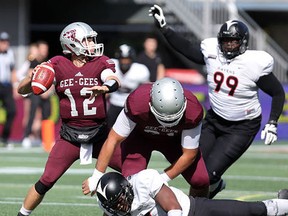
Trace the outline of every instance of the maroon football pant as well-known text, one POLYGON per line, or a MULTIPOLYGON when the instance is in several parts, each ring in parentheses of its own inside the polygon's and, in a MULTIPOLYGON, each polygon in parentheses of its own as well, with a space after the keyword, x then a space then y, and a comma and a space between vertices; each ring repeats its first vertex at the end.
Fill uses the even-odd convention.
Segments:
MULTIPOLYGON (((80 146, 76 146, 61 138, 57 139, 50 153, 48 159, 46 163, 44 172, 40 179, 43 184, 51 188, 56 182, 67 170, 75 161, 79 159, 80 151, 80 146)), ((109 166, 113 168, 118 171, 121 171, 121 159, 120 155, 115 155, 121 151, 117 150, 110 163, 109 166)), ((98 158, 99 153, 104 142, 104 141, 94 144, 93 151, 93 158, 98 158)), ((92 175, 92 169, 91 172, 92 175)))
MULTIPOLYGON (((134 131, 133 131, 125 141, 121 144, 122 156, 123 160, 122 169, 122 173, 125 177, 136 173, 147 168, 149 162, 151 157, 152 151, 158 151, 162 153, 165 157, 171 164, 175 162, 182 154, 181 137, 169 137, 165 138, 161 137, 157 138, 144 137, 140 134, 134 131)), ((191 186, 196 189, 201 189, 209 185, 209 179, 208 175, 204 161, 200 152, 199 153, 193 164, 186 169, 182 174, 182 175, 191 186)))

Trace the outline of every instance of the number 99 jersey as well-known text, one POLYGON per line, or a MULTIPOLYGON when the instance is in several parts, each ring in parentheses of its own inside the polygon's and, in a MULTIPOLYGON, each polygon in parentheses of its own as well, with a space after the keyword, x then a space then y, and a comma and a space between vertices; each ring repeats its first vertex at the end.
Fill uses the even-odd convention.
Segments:
POLYGON ((210 38, 202 41, 201 46, 201 50, 203 54, 207 69, 207 80, 209 88, 209 92, 210 104, 214 112, 218 115, 227 120, 233 121, 237 121, 251 119, 258 117, 261 113, 261 107, 258 96, 258 87, 256 83, 260 77, 272 73, 274 61, 271 55, 264 51, 248 50, 244 53, 230 60, 225 58, 222 54, 219 48, 217 38, 210 38))

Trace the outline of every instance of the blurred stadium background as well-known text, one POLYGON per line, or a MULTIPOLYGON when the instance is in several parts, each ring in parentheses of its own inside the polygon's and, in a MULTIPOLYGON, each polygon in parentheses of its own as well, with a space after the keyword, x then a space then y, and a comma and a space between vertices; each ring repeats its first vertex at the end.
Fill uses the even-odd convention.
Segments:
MULTIPOLYGON (((239 19, 247 23, 250 30, 250 49, 258 49, 267 51, 275 57, 275 75, 279 78, 287 93, 288 75, 288 43, 286 37, 288 33, 288 0, 176 0, 99 0, 95 1, 89 0, 84 3, 79 2, 75 4, 68 0, 56 1, 52 0, 48 1, 24 0, 14 0, 12 1, 1 1, 0 14, 0 31, 6 31, 10 34, 12 47, 15 51, 18 68, 26 59, 29 43, 39 40, 47 40, 50 46, 50 57, 61 53, 61 47, 59 41, 59 34, 66 25, 75 21, 87 22, 99 33, 98 42, 103 42, 105 47, 105 54, 112 58, 117 46, 122 43, 132 44, 138 52, 142 50, 142 43, 146 33, 155 33, 159 40, 159 51, 167 70, 167 76, 171 76, 179 80, 198 95, 206 108, 208 107, 204 74, 205 68, 191 62, 170 48, 154 26, 153 19, 148 16, 149 7, 155 3, 162 6, 166 15, 167 23, 193 42, 208 37, 215 36, 221 24, 230 19, 239 19)), ((21 99, 17 101, 18 107, 18 112, 15 120, 12 138, 16 142, 21 140, 23 129, 20 122, 23 117, 22 104, 21 99)), ((288 104, 285 102, 284 111, 279 120, 279 140, 288 140, 288 104)), ((58 119, 57 98, 53 98, 53 111, 51 118, 57 123, 58 119)), ((263 109, 265 113, 270 112, 269 99, 263 95, 263 109)), ((0 108, 0 123, 5 122, 5 111, 0 108)), ((263 124, 267 121, 264 113, 263 124)))

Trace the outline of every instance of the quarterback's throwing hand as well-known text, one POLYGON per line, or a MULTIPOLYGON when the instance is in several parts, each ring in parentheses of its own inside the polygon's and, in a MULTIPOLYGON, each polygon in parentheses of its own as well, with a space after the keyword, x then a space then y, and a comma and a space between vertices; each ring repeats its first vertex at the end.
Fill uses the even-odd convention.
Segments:
POLYGON ((166 24, 165 18, 163 12, 162 8, 160 6, 156 5, 155 5, 151 7, 149 11, 149 16, 153 16, 158 23, 161 28, 165 26, 166 24))
POLYGON ((277 140, 277 124, 268 122, 265 126, 261 133, 261 139, 263 140, 265 139, 264 143, 267 145, 269 145, 273 143, 277 140))

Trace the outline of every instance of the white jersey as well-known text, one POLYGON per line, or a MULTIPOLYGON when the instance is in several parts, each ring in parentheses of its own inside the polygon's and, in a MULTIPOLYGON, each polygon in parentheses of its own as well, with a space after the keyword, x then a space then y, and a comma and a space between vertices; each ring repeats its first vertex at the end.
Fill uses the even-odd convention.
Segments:
POLYGON ((224 58, 218 47, 218 43, 217 38, 210 38, 202 41, 201 46, 201 50, 203 54, 207 69, 207 80, 209 88, 209 98, 211 107, 216 114, 227 120, 236 121, 257 118, 261 113, 261 107, 258 95, 258 88, 256 84, 260 77, 272 73, 274 61, 271 55, 264 51, 248 50, 244 53, 234 58, 230 61, 224 58))
POLYGON ((141 84, 147 82, 149 82, 150 77, 150 73, 148 68, 143 64, 138 63, 134 62, 129 69, 124 75, 120 69, 119 63, 119 59, 112 59, 115 63, 116 76, 119 78, 121 85, 119 89, 115 92, 112 93, 114 94, 110 94, 110 98, 109 100, 111 104, 115 106, 124 107, 125 101, 130 93, 135 89, 141 84))
MULTIPOLYGON (((151 216, 167 216, 167 212, 166 212, 156 203, 154 199, 157 194, 160 190, 163 184, 167 184, 156 170, 152 169, 145 169, 136 174, 133 175, 127 178, 130 183, 133 187, 134 197, 131 208, 130 215, 133 216, 143 216, 148 213, 151 216)), ((190 201, 189 197, 180 190, 174 187, 170 187, 176 196, 179 203, 180 203, 182 210, 182 216, 188 216, 190 208, 190 201)), ((112 215, 106 211, 99 205, 103 211, 104 210, 107 215, 112 215)))
POLYGON ((11 50, 13 49, 8 49, 6 53, 0 53, 0 83, 11 83, 11 73, 15 68, 15 63, 14 52, 11 50))

